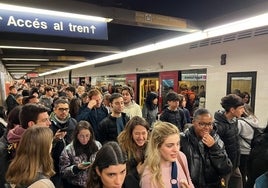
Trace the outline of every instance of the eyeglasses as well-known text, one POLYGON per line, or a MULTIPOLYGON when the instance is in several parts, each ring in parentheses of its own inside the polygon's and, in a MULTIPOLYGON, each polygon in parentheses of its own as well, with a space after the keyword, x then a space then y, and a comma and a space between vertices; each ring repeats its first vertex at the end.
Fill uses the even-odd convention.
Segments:
POLYGON ((69 108, 58 108, 58 110, 62 112, 65 111, 69 111, 69 108))
POLYGON ((198 123, 200 127, 207 127, 205 126, 209 127, 213 125, 213 123, 211 122, 207 123, 203 122, 200 122, 198 123))

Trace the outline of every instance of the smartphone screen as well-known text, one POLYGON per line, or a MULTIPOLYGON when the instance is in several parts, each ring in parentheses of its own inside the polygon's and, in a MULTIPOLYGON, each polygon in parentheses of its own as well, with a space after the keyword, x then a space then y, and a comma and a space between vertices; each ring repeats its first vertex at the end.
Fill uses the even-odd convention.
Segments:
POLYGON ((82 165, 87 166, 91 164, 91 162, 83 162, 82 165))

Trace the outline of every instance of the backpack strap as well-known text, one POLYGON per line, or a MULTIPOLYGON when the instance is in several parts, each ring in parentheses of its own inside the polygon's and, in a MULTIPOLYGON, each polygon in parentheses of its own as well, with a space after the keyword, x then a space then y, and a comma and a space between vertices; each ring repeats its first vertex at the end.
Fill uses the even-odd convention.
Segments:
MULTIPOLYGON (((249 122, 242 118, 239 118, 239 120, 241 120, 245 122, 252 128, 253 132, 253 137, 254 137, 254 128, 249 122)), ((247 144, 251 145, 251 141, 250 141, 239 134, 239 137, 243 139, 247 144)), ((253 139, 253 138, 252 138, 252 139, 253 139)))

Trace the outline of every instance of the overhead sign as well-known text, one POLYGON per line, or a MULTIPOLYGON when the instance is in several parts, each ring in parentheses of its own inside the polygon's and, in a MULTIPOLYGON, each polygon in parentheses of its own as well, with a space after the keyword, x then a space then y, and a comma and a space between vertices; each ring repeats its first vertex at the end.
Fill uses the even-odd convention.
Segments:
POLYGON ((27 77, 30 78, 35 78, 39 76, 37 72, 29 72, 31 73, 27 73, 27 77))
POLYGON ((198 80, 201 81, 206 81, 206 79, 207 75, 205 74, 182 74, 181 76, 181 80, 186 81, 186 80, 189 81, 194 81, 198 80))
POLYGON ((69 18, 57 16, 50 16, 42 14, 35 14, 23 12, 14 11, 10 10, 0 10, 0 32, 11 32, 28 33, 46 35, 60 36, 81 38, 106 40, 108 39, 107 30, 107 23, 76 18, 69 18))

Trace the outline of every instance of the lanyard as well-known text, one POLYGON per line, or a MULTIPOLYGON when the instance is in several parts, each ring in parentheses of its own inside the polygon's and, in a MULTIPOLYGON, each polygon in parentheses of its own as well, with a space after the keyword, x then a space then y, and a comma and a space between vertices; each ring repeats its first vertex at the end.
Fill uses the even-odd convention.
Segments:
POLYGON ((177 182, 178 184, 177 177, 178 173, 177 170, 177 166, 176 162, 172 162, 171 177, 170 184, 171 182, 172 188, 178 188, 177 182))

